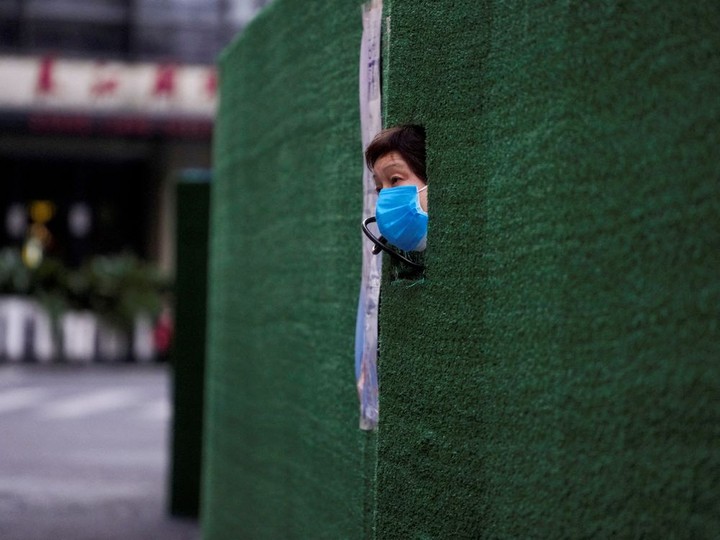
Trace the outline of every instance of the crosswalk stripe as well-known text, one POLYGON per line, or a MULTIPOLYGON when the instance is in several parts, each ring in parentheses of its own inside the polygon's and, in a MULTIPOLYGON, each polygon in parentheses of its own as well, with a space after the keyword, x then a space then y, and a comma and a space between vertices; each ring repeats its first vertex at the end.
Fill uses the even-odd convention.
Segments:
POLYGON ((170 419, 172 412, 169 402, 165 400, 158 400, 143 407, 139 413, 140 417, 145 420, 162 421, 170 419))
POLYGON ((126 389, 107 389, 49 403, 43 407, 40 414, 45 419, 69 419, 85 417, 134 405, 138 402, 138 392, 126 389))
POLYGON ((28 387, 26 388, 20 388, 0 391, 0 413, 8 412, 32 406, 41 401, 47 392, 39 388, 28 387))

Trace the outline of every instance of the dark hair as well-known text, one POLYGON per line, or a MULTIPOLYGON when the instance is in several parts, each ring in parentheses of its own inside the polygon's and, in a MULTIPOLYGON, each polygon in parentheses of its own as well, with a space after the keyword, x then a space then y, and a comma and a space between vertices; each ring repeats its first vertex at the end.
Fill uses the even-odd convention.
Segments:
POLYGON ((372 170, 376 161, 381 157, 393 151, 398 152, 413 172, 423 181, 427 181, 426 169, 425 130, 423 126, 411 124, 388 128, 382 131, 374 138, 365 151, 366 165, 372 170))

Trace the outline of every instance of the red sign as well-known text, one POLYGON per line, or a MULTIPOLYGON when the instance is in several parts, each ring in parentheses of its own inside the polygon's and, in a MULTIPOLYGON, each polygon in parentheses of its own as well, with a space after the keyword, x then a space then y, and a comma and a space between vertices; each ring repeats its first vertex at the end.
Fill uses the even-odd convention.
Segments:
POLYGON ((156 71, 154 87, 152 93, 153 96, 158 97, 164 97, 171 98, 175 91, 175 78, 176 68, 171 65, 166 65, 164 66, 159 66, 156 71))
POLYGON ((45 95, 52 94, 55 88, 55 83, 53 77, 53 72, 55 64, 55 59, 51 57, 43 57, 40 62, 36 87, 36 91, 38 95, 45 95))

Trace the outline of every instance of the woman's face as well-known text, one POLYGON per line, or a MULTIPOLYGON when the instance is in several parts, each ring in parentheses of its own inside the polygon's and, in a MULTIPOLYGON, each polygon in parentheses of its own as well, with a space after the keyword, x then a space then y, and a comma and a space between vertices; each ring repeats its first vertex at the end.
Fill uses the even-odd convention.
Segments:
MULTIPOLYGON (((412 170, 398 152, 393 151, 378 158, 375 162, 373 168, 373 175, 378 192, 382 189, 386 189, 399 186, 414 185, 419 189, 426 186, 426 182, 419 178, 412 170)), ((420 204, 423 210, 427 212, 427 189, 419 193, 420 204)))

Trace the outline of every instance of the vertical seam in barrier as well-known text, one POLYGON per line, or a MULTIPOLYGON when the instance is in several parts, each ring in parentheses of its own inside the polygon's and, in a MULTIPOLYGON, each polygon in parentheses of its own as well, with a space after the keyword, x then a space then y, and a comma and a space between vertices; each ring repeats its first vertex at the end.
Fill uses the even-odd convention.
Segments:
MULTIPOLYGON (((382 427, 380 425, 375 432, 367 434, 366 455, 371 454, 371 467, 366 467, 367 478, 366 482, 369 504, 367 520, 370 526, 366 529, 366 540, 377 540, 378 522, 378 495, 379 487, 378 483, 379 451, 382 427)), ((392 0, 383 3, 383 19, 384 25, 381 32, 381 63, 380 67, 381 87, 381 114, 383 127, 387 125, 389 72, 390 64, 392 0)), ((381 367, 380 347, 382 328, 382 303, 383 289, 381 286, 378 313, 378 383, 380 387, 381 367)), ((381 278, 381 282, 387 282, 387 271, 388 265, 383 265, 383 270, 381 278)))
POLYGON ((381 43, 382 55, 381 71, 382 107, 383 126, 387 126, 388 108, 388 87, 390 64, 390 47, 391 25, 391 8, 392 2, 387 2, 387 8, 383 6, 383 16, 387 10, 388 14, 384 18, 385 25, 381 43))
POLYGON ((364 532, 363 536, 365 540, 376 540, 376 522, 377 506, 376 502, 377 484, 377 431, 364 432, 363 458, 364 482, 365 494, 363 511, 364 517, 364 532))
MULTIPOLYGON (((375 540, 377 528, 377 443, 378 439, 377 426, 378 419, 376 417, 374 430, 370 430, 363 433, 362 459, 363 463, 364 493, 362 510, 363 514, 363 539, 368 540, 375 540)), ((383 17, 385 9, 381 0, 375 0, 364 5, 370 5, 380 10, 379 17, 379 31, 378 38, 380 42, 380 46, 377 52, 379 64, 375 69, 378 79, 377 86, 379 90, 379 114, 372 123, 372 129, 376 131, 382 128, 384 123, 383 111, 385 107, 384 99, 385 87, 384 67, 386 56, 386 45, 387 35, 383 35, 383 17)), ((381 292, 379 288, 382 277, 382 259, 374 259, 380 274, 376 276, 377 281, 374 331, 375 335, 370 345, 374 348, 376 416, 377 412, 378 389, 379 383, 377 373, 379 369, 379 324, 380 310, 379 299, 381 292)), ((361 124, 367 120, 362 112, 363 103, 361 106, 361 124)), ((364 350, 363 357, 364 361, 370 351, 364 350)), ((363 184, 368 171, 364 169, 363 184)), ((363 140, 367 136, 363 127, 363 140)), ((367 271, 363 263, 363 274, 367 271)), ((372 289, 368 289, 367 294, 372 293, 372 289)), ((375 258, 383 255, 370 255, 375 258)), ((370 144, 368 139, 364 144, 370 144)), ((367 341, 367 335, 362 342, 367 341)), ((361 90, 361 99, 364 91, 361 90)), ((365 70, 365 65, 360 68, 365 70)))

